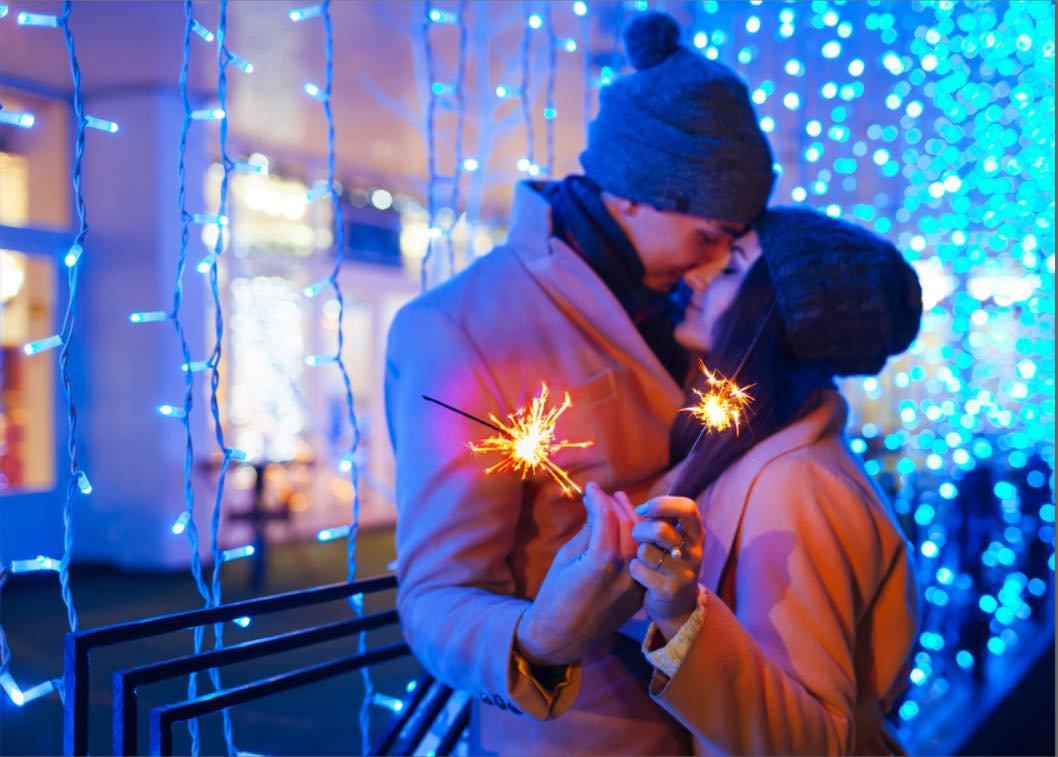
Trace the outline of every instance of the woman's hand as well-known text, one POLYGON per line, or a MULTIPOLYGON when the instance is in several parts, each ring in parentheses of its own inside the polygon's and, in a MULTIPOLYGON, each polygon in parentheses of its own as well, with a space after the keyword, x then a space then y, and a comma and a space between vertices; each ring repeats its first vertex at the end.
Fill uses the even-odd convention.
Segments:
POLYGON ((694 612, 699 590, 699 576, 703 553, 704 531, 696 501, 683 497, 663 496, 654 498, 635 508, 635 512, 643 518, 632 527, 632 537, 639 544, 636 556, 629 566, 632 577, 647 590, 644 605, 648 614, 668 641, 694 612))

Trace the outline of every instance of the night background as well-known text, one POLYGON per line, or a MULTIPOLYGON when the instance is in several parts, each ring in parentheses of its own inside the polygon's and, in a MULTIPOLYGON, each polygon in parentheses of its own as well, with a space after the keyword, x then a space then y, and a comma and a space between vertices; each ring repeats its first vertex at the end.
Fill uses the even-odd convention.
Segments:
MULTIPOLYGON (((387 573, 394 556, 393 460, 382 402, 385 336, 395 312, 424 288, 442 282, 502 241, 514 183, 574 173, 600 89, 627 69, 618 32, 636 12, 664 9, 683 23, 686 43, 746 79, 780 171, 771 204, 809 206, 867 226, 894 242, 921 277, 925 312, 918 340, 877 378, 846 380, 852 446, 892 501, 916 554, 923 618, 905 692, 890 716, 915 754, 1054 754, 1054 189, 1054 2, 657 2, 334 2, 328 7, 256 0, 107 2, 76 0, 65 23, 62 2, 0 2, 0 629, 0 754, 55 754, 63 752, 63 637, 68 632, 346 580, 387 573), (218 69, 218 31, 232 57, 218 69)), ((350 674, 253 702, 202 718, 194 746, 187 728, 175 729, 178 753, 361 754, 362 677, 350 674)), ((193 652, 193 633, 184 631, 102 651, 92 658, 90 750, 112 754, 110 670, 193 652)), ((337 602, 284 615, 242 618, 222 625, 226 644, 353 617, 349 602, 337 602)), ((374 735, 391 719, 419 665, 406 657, 371 669, 376 695, 366 704, 374 735)), ((350 652, 347 639, 222 670, 225 688, 350 652)), ((188 696, 187 677, 143 688, 139 749, 147 750, 147 710, 188 696)), ((393 628, 371 633, 372 640, 397 640, 393 628)))

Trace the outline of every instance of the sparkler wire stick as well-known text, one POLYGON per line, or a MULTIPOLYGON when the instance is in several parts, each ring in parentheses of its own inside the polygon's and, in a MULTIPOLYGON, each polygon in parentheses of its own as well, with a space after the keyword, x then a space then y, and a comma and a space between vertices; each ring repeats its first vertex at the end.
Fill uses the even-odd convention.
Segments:
POLYGON ((508 432, 501 428, 489 422, 477 417, 439 400, 424 394, 422 397, 426 401, 434 403, 491 429, 499 433, 509 436, 508 432))

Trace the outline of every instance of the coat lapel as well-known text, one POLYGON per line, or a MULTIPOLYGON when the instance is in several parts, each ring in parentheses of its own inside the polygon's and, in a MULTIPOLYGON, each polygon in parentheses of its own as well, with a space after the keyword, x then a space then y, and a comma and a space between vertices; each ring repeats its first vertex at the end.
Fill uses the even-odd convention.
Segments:
POLYGON ((655 383, 647 391, 664 397, 676 408, 683 402, 684 393, 643 339, 620 303, 587 264, 562 241, 550 237, 550 207, 545 198, 534 189, 530 183, 523 182, 516 185, 507 244, 514 249, 530 274, 544 289, 568 319, 595 341, 603 342, 611 349, 624 354, 627 363, 640 368, 639 373, 655 383))
POLYGON ((825 437, 841 433, 847 421, 847 404, 837 391, 825 391, 821 405, 801 419, 760 442, 724 473, 697 499, 707 534, 700 577, 702 584, 715 592, 719 592, 720 575, 729 555, 752 488, 761 470, 767 463, 788 452, 811 444, 825 437))

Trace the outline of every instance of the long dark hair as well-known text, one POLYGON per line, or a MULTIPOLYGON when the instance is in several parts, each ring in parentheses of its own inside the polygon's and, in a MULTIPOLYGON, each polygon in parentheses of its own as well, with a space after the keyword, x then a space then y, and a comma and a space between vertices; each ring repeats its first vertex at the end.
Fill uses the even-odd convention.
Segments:
MULTIPOLYGON (((673 495, 696 497, 725 470, 756 444, 818 406, 820 399, 818 389, 833 388, 833 373, 824 366, 802 362, 792 357, 778 308, 772 308, 777 296, 764 258, 759 258, 750 268, 735 298, 714 326, 711 348, 705 358, 706 365, 747 388, 754 399, 747 412, 748 419, 737 436, 733 429, 704 436, 682 468, 673 495)), ((681 412, 673 426, 670 440, 671 460, 674 464, 687 456, 701 430, 701 424, 688 413, 681 412)), ((685 407, 693 406, 698 398, 688 390, 685 407)), ((699 375, 691 387, 704 390, 704 377, 699 375)))

